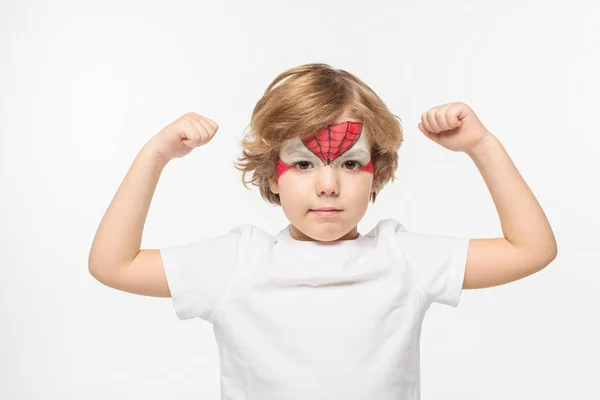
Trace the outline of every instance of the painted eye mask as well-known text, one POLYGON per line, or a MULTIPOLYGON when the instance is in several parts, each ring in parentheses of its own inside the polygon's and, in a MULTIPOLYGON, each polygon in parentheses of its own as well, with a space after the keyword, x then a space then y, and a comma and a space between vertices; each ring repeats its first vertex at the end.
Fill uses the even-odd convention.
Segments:
POLYGON ((369 143, 366 135, 362 135, 362 122, 346 122, 328 126, 320 130, 315 134, 302 140, 298 137, 286 140, 282 145, 277 162, 277 179, 297 162, 306 161, 316 163, 320 162, 324 165, 332 165, 334 161, 344 163, 350 161, 361 163, 359 170, 373 174, 373 164, 370 152, 369 143))

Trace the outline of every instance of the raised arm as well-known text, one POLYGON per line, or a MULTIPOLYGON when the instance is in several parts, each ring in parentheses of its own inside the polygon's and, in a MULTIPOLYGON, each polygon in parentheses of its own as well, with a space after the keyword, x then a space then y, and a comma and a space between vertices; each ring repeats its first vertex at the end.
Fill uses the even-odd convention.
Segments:
POLYGON ((557 255, 557 245, 552 229, 540 205, 513 163, 499 140, 486 129, 469 106, 461 102, 456 102, 435 107, 423 114, 419 128, 428 138, 453 151, 462 151, 472 159, 480 172, 490 192, 499 216, 503 233, 502 238, 479 238, 470 240, 463 289, 470 289, 490 287, 514 281, 530 275, 542 269, 550 263, 557 255))
POLYGON ((504 238, 471 239, 464 284, 464 289, 489 287, 507 283, 526 277, 546 267, 557 256, 557 244, 549 222, 536 198, 522 177, 499 140, 490 134, 481 144, 467 153, 474 162, 481 174, 491 195, 498 213, 504 238))
POLYGON ((151 250, 143 250, 144 254, 139 254, 143 230, 152 198, 160 176, 168 161, 155 153, 147 144, 138 154, 106 211, 96 232, 88 258, 88 269, 92 276, 107 286, 124 291, 161 297, 170 297, 166 279, 159 253, 151 250))
POLYGON ((201 146, 210 141, 218 129, 218 125, 214 121, 194 113, 187 113, 163 129, 148 142, 138 154, 106 211, 95 235, 89 255, 88 264, 89 272, 99 281, 110 287, 132 293, 158 297, 171 297, 159 249, 140 250, 143 230, 152 198, 162 171, 170 160, 188 155, 195 147, 201 146))

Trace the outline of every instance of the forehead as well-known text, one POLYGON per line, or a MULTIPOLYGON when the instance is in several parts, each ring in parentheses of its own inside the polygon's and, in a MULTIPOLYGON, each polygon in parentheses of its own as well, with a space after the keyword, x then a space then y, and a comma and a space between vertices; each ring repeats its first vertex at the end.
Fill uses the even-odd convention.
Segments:
MULTIPOLYGON (((293 137, 282 142, 279 152, 280 158, 285 162, 291 159, 300 157, 307 158, 313 158, 318 159, 318 157, 309 149, 307 147, 299 137, 293 137)), ((338 158, 343 159, 349 157, 370 157, 370 144, 363 125, 363 130, 358 140, 345 152, 338 158)))

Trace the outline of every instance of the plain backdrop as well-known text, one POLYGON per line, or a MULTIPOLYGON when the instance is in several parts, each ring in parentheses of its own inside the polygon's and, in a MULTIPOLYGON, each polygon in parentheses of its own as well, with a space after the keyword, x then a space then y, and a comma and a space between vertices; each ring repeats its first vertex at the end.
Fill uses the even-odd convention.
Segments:
POLYGON ((503 236, 492 199, 475 165, 465 154, 448 151, 425 137, 417 128, 421 114, 436 105, 461 100, 470 105, 487 128, 501 141, 548 216, 558 241, 558 258, 542 271, 522 280, 494 288, 464 291, 458 309, 434 304, 425 318, 421 342, 422 399, 600 399, 598 376, 600 219, 598 214, 600 173, 598 126, 599 89, 600 7, 597 2, 511 1, 493 2, 449 1, 251 1, 112 1, 94 2, 62 1, 2 1, 0 8, 1 249, 0 260, 0 399, 219 399, 219 356, 210 323, 199 319, 179 321, 169 299, 135 295, 108 288, 89 275, 87 257, 99 222, 139 150, 154 134, 189 110, 216 120, 221 127, 210 143, 167 165, 157 187, 144 230, 142 248, 158 248, 223 234, 242 222, 254 224, 276 235, 288 223, 281 209, 262 201, 257 188, 246 189, 232 163, 241 152, 237 143, 249 123, 252 109, 270 82, 288 67, 320 61, 351 72, 368 83, 402 121, 405 137, 395 181, 385 187, 358 227, 364 235, 382 218, 395 218, 411 231, 456 236, 483 237, 503 236))

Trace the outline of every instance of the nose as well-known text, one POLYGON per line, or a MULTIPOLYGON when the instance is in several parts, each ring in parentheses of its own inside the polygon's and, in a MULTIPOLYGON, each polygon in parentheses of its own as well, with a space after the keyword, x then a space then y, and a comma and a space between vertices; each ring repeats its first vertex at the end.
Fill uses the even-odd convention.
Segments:
POLYGON ((330 195, 335 195, 339 194, 339 180, 336 172, 332 165, 327 165, 321 168, 317 176, 316 189, 317 195, 321 195, 325 194, 330 195))

